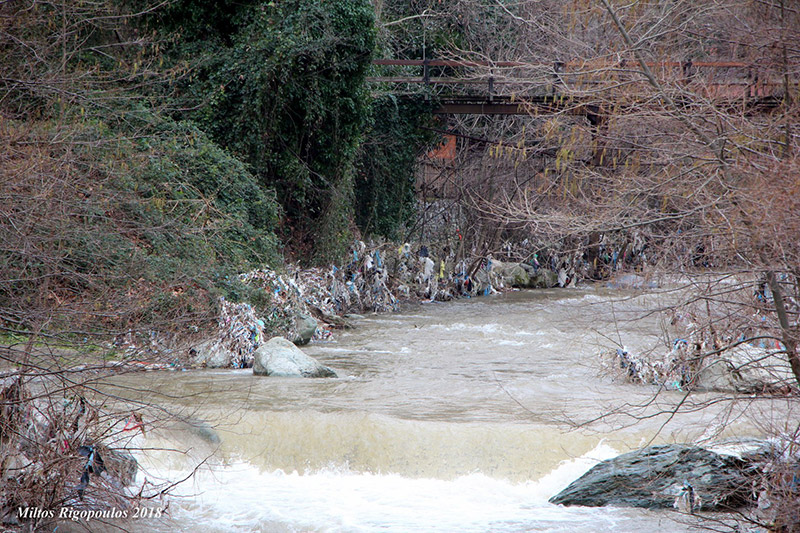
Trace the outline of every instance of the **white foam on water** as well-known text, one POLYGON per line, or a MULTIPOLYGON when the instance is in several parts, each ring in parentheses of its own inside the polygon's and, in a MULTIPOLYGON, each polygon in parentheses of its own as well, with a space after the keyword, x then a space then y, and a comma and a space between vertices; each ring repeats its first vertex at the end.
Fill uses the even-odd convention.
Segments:
POLYGON ((515 341, 502 339, 496 342, 497 345, 520 346, 524 346, 526 344, 524 343, 519 341, 515 341))
POLYGON ((424 326, 425 328, 434 330, 455 331, 473 331, 486 334, 499 333, 503 331, 503 326, 495 323, 481 324, 453 323, 451 324, 435 324, 424 326))
MULTIPOLYGON (((626 528, 624 512, 613 509, 567 508, 549 504, 547 500, 601 459, 617 455, 616 450, 602 443, 582 457, 564 462, 540 480, 517 484, 476 473, 449 481, 434 479, 352 472, 346 467, 332 467, 309 473, 263 471, 245 461, 198 471, 192 479, 174 490, 169 519, 152 525, 149 529, 168 530, 177 526, 184 530, 200 527, 205 531, 303 531, 347 533, 354 532, 464 532, 567 531, 571 533, 597 531, 636 531, 637 527, 626 528)), ((182 473, 165 471, 158 474, 175 479, 182 473)))
POLYGON ((539 329, 541 330, 533 331, 526 331, 520 330, 513 333, 516 336, 541 336, 546 335, 551 332, 549 332, 544 330, 539 329))

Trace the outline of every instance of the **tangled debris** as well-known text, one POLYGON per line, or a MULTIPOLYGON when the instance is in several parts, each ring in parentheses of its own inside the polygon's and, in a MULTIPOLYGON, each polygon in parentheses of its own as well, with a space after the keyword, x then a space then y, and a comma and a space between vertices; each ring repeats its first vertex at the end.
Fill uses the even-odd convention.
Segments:
MULTIPOLYGON (((772 336, 764 316, 756 313, 752 322, 763 325, 757 329, 742 329, 741 323, 722 320, 718 316, 734 316, 708 305, 705 311, 709 318, 707 322, 701 319, 698 310, 689 306, 672 312, 671 324, 681 337, 673 340, 670 351, 653 350, 649 353, 634 354, 624 347, 600 352, 601 365, 610 373, 621 376, 628 382, 658 385, 670 390, 713 390, 730 392, 783 394, 791 392, 797 386, 782 343, 772 336)), ((729 296, 732 301, 737 295, 729 296)))
POLYGON ((35 527, 57 517, 40 512, 37 516, 29 516, 27 509, 48 510, 57 508, 86 509, 128 509, 135 505, 135 495, 125 487, 134 481, 137 469, 136 460, 125 451, 112 449, 106 442, 101 412, 79 393, 69 395, 36 393, 22 373, 16 372, 0 376, 0 478, 3 488, 0 492, 0 523, 5 526, 17 526, 24 522, 35 527))
POLYGON ((267 267, 240 274, 241 281, 263 292, 267 303, 259 307, 247 302, 237 303, 221 298, 216 330, 209 340, 195 347, 195 354, 202 351, 201 363, 209 366, 243 368, 252 366, 255 351, 261 343, 275 336, 282 336, 301 345, 312 337, 318 341, 331 338, 333 329, 349 326, 344 315, 368 312, 386 312, 396 310, 403 301, 428 302, 491 294, 512 287, 541 287, 564 286, 575 281, 567 276, 563 261, 551 261, 553 267, 559 269, 561 274, 539 264, 536 254, 532 254, 528 263, 504 262, 491 257, 456 260, 456 253, 448 246, 437 248, 419 245, 414 249, 411 244, 371 243, 356 241, 351 248, 347 264, 325 268, 302 268, 289 264, 283 274, 267 267))
POLYGON ((218 319, 218 326, 217 343, 225 347, 230 354, 229 363, 233 368, 250 368, 253 363, 253 354, 263 338, 265 326, 264 320, 258 317, 253 307, 247 303, 233 303, 221 297, 220 302, 220 311, 218 319))
POLYGON ((695 382, 699 358, 691 356, 687 348, 689 342, 684 339, 675 339, 672 350, 663 356, 642 354, 636 355, 631 353, 624 347, 600 353, 601 365, 605 370, 612 374, 621 376, 628 381, 635 383, 658 385, 662 386, 669 390, 681 390, 692 387, 695 382))

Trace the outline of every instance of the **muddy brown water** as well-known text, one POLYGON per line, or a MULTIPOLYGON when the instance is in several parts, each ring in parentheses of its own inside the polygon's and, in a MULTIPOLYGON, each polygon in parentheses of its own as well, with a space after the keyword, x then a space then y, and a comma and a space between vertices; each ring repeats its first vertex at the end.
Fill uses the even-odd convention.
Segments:
MULTIPOLYGON (((602 371, 596 353, 622 341, 631 352, 663 346, 664 319, 646 311, 670 302, 670 294, 636 294, 596 287, 574 289, 513 292, 487 297, 415 306, 393 314, 365 316, 354 329, 336 333, 334 341, 309 345, 303 349, 339 373, 339 379, 312 380, 254 377, 249 370, 211 370, 133 374, 117 380, 125 395, 155 403, 194 422, 174 425, 131 438, 141 465, 137 482, 151 486, 195 474, 171 491, 168 511, 162 519, 126 522, 127 529, 157 531, 473 532, 564 531, 685 531, 691 525, 673 512, 604 508, 563 508, 546 501, 599 460, 654 442, 716 442, 728 436, 759 436, 765 411, 750 404, 748 414, 742 415, 743 406, 724 402, 678 416, 656 415, 634 423, 634 416, 653 415, 685 400, 681 391, 663 392, 653 401, 654 387, 629 384, 602 371)), ((693 402, 716 398, 699 394, 693 402)), ((166 505, 155 498, 152 507, 166 505)))

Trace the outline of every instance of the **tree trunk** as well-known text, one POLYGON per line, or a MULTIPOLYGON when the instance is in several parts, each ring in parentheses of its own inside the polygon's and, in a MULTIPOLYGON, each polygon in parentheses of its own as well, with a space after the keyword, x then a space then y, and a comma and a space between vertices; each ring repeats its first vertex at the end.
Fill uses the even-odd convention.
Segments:
POLYGON ((794 376, 799 386, 800 384, 800 358, 797 351, 797 340, 794 332, 789 322, 783 299, 782 289, 773 271, 766 271, 767 281, 772 292, 775 309, 779 320, 784 347, 794 376))

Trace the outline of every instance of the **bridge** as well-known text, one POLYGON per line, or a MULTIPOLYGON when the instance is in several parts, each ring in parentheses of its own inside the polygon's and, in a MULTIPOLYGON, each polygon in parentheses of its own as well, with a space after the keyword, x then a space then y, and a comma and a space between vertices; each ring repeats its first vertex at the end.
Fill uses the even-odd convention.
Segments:
MULTIPOLYGON (((471 61, 461 61, 437 59, 411 60, 377 59, 372 64, 390 67, 419 67, 419 75, 367 77, 367 82, 451 88, 446 94, 440 95, 440 105, 433 112, 441 114, 474 114, 519 115, 564 112, 586 116, 592 125, 600 124, 612 108, 617 112, 633 107, 652 104, 653 91, 635 62, 581 61, 545 63, 471 61), (459 72, 449 76, 431 76, 431 70, 459 72)), ((718 107, 741 109, 746 113, 758 113, 771 110, 781 105, 786 82, 777 79, 766 70, 750 63, 731 61, 661 61, 647 63, 648 69, 677 97, 673 100, 682 105, 693 105, 702 100, 718 107)))
POLYGON ((545 63, 466 61, 435 59, 411 60, 377 59, 372 64, 388 67, 417 67, 420 75, 379 76, 366 78, 372 84, 423 85, 440 90, 433 113, 447 115, 550 115, 560 113, 585 117, 591 128, 594 165, 602 164, 609 117, 614 114, 622 114, 651 109, 657 111, 663 110, 665 93, 669 93, 669 104, 689 109, 701 102, 716 108, 745 115, 768 113, 781 107, 790 84, 788 78, 781 80, 767 70, 751 63, 732 61, 663 61, 646 63, 647 68, 663 89, 663 93, 655 92, 637 62, 580 61, 545 63), (451 74, 446 76, 431 76, 431 70, 451 74))

